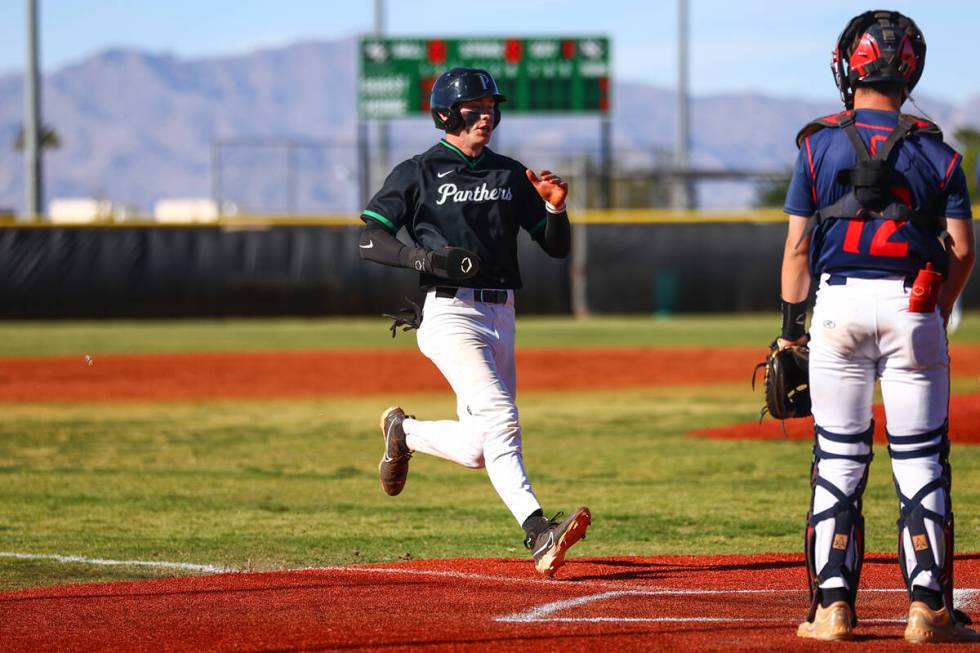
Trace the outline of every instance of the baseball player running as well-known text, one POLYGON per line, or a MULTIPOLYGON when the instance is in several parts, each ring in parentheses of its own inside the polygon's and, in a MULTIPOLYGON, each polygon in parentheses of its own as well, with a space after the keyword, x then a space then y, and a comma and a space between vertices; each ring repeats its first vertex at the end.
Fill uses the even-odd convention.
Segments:
POLYGON ((869 11, 851 19, 838 39, 832 66, 846 111, 810 122, 798 135, 799 154, 785 204, 789 222, 781 275, 783 318, 780 346, 805 343, 804 320, 811 278, 818 283, 810 330, 810 386, 816 433, 811 474, 812 494, 805 539, 812 608, 797 632, 800 637, 828 640, 852 639, 864 544, 862 497, 872 456, 872 401, 876 378, 881 383, 894 483, 899 500, 899 560, 910 602, 905 638, 910 642, 976 642, 980 638, 953 604, 953 523, 948 425, 949 367, 945 322, 972 269, 975 258, 971 211, 960 155, 944 143, 939 128, 927 120, 899 112, 923 72, 927 44, 913 20, 894 11, 869 11))
MULTIPOLYGON (((564 258, 570 250, 570 228, 565 206, 568 184, 547 169, 537 173, 487 147, 500 118, 500 104, 506 100, 487 70, 455 67, 437 78, 431 92, 431 113, 436 126, 446 135, 429 150, 397 165, 360 216, 365 223, 359 242, 363 259, 419 271, 421 286, 426 292, 418 340, 419 350, 435 364, 456 393, 458 420, 423 421, 406 414, 399 406, 389 408, 380 416, 385 449, 379 466, 382 486, 389 495, 399 495, 406 482, 410 458, 416 451, 438 456, 470 468, 485 468, 494 488, 523 529, 538 573, 551 577, 563 563, 567 549, 583 537, 592 519, 588 508, 581 507, 565 520, 545 517, 524 468, 521 444, 522 433, 516 405, 514 290, 521 287, 517 256, 517 235, 522 227, 552 257, 564 258), (403 227, 415 245, 404 245, 394 235, 403 227)), ((409 326, 419 325, 416 316, 405 319, 409 326)))

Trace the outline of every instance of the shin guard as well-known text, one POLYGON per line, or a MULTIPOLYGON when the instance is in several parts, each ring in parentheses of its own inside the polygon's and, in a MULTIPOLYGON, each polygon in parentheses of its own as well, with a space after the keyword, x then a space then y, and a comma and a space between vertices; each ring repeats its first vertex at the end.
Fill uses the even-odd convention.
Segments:
POLYGON ((946 422, 940 428, 926 433, 908 436, 896 436, 889 433, 889 453, 893 460, 925 459, 937 455, 940 469, 940 476, 929 481, 910 497, 902 493, 898 479, 893 472, 893 479, 900 502, 900 515, 897 522, 899 562, 910 600, 915 579, 921 571, 931 572, 939 584, 944 604, 951 614, 962 615, 953 609, 953 576, 954 520, 951 501, 951 468, 948 461, 949 443, 946 422), (937 489, 943 493, 942 501, 944 513, 940 514, 923 506, 923 500, 937 489), (926 527, 926 520, 933 522, 938 528, 942 541, 933 541, 926 527), (906 536, 911 543, 914 554, 914 563, 911 570, 905 544, 906 536), (896 445, 901 446, 899 450, 894 449, 896 445))
POLYGON ((804 543, 807 566, 810 608, 807 620, 812 622, 821 599, 821 584, 831 578, 842 577, 847 586, 849 602, 853 611, 864 558, 864 521, 862 511, 862 498, 867 482, 869 465, 872 459, 871 444, 874 426, 873 422, 868 430, 855 434, 836 434, 817 426, 811 471, 811 506, 808 512, 804 543), (849 495, 820 474, 821 461, 849 461, 861 466, 859 479, 849 495), (829 543, 829 550, 818 550, 817 528, 822 522, 833 519, 833 535, 829 543), (820 446, 820 438, 844 445, 844 449, 861 450, 867 447, 867 454, 829 452, 820 446), (816 511, 817 489, 827 491, 836 501, 828 508, 816 511))

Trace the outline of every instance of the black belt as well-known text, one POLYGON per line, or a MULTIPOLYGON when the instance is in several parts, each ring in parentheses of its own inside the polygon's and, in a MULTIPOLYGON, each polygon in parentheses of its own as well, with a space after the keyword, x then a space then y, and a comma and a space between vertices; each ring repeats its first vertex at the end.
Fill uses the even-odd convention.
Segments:
MULTIPOLYGON (((505 304, 508 299, 508 291, 497 289, 483 289, 473 288, 473 301, 495 304, 505 304)), ((436 296, 442 298, 452 298, 456 297, 459 288, 453 287, 435 287, 436 296)))

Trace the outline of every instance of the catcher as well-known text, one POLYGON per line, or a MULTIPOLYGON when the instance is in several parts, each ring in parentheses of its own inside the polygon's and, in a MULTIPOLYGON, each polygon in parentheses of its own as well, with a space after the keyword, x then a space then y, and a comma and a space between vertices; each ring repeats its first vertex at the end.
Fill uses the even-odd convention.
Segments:
POLYGON ((940 129, 931 121, 900 112, 925 68, 926 39, 911 18, 894 11, 866 11, 850 21, 839 37, 831 64, 845 111, 809 122, 796 137, 800 149, 784 207, 789 219, 781 275, 785 327, 776 348, 804 344, 803 321, 811 286, 817 291, 810 328, 809 384, 815 427, 811 477, 812 492, 804 537, 811 603, 805 619, 797 628, 798 637, 823 640, 853 639, 864 549, 863 495, 873 454, 873 395, 879 381, 886 420, 887 449, 899 502, 898 559, 909 603, 904 639, 911 643, 980 642, 980 636, 954 604, 953 570, 954 528, 951 494, 949 398, 949 359, 945 327, 953 307, 972 270, 976 257, 970 200, 959 154, 943 142, 940 129))

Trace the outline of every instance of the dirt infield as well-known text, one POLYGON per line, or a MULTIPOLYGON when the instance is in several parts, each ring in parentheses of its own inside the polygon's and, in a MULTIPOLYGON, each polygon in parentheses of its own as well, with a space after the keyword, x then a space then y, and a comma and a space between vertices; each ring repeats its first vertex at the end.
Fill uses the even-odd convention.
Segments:
MULTIPOLYGON (((771 651, 828 650, 830 646, 797 639, 794 630, 806 611, 805 572, 799 555, 772 554, 751 556, 673 556, 653 558, 583 558, 570 561, 557 581, 539 580, 525 559, 450 559, 262 573, 232 573, 148 581, 77 585, 0 593, 0 651, 262 651, 382 649, 386 650, 609 651, 771 651)), ((0 401, 201 400, 224 398, 288 398, 385 393, 411 387, 420 392, 449 390, 435 369, 416 350, 118 356, 0 359, 0 401)), ((526 350, 517 352, 521 388, 545 390, 671 386, 729 383, 748 383, 752 368, 766 352, 757 348, 526 350)), ((906 650, 902 633, 907 602, 894 555, 870 554, 866 560, 859 604, 859 642, 832 648, 875 651, 906 650)), ((980 553, 957 557, 958 606, 980 616, 980 553)), ((955 396, 950 406, 953 424, 971 425, 980 443, 980 394, 955 396)), ((709 437, 784 437, 778 422, 769 421, 698 432, 709 437)), ((980 345, 954 347, 954 374, 980 377, 980 345)), ((790 438, 810 439, 813 424, 801 419, 787 424, 790 438)), ((967 440, 966 428, 954 429, 953 442, 967 440)))
MULTIPOLYGON (((788 420, 784 423, 767 418, 760 423, 758 420, 719 427, 694 431, 692 435, 710 438, 743 440, 748 439, 773 440, 785 439, 811 441, 814 433, 813 418, 788 420)), ((953 395, 949 402, 950 436, 952 443, 980 444, 980 394, 969 394, 953 395)), ((879 404, 873 407, 875 426, 874 441, 881 444, 887 443, 885 432, 885 419, 883 406, 879 404)))
MULTIPOLYGON (((0 640, 5 651, 253 651, 381 649, 387 650, 610 651, 636 650, 757 651, 826 650, 828 645, 798 640, 794 631, 806 611, 805 572, 799 555, 572 559, 556 581, 536 579, 527 560, 461 559, 253 574, 229 574, 150 581, 68 586, 0 594, 0 640)), ((907 602, 895 558, 871 553, 866 560, 858 604, 858 643, 836 645, 834 650, 890 651, 907 648, 902 638, 907 602)), ((980 555, 965 555, 956 561, 958 607, 974 614, 980 609, 980 555)))
MULTIPOLYGON (((87 360, 85 356, 16 358, 0 359, 0 401, 177 400, 201 400, 223 398, 287 398, 403 392, 407 387, 422 393, 450 389, 431 363, 415 350, 351 350, 339 351, 162 354, 158 355, 101 355, 87 360)), ((744 382, 748 389, 752 367, 766 355, 763 348, 690 348, 664 348, 519 349, 516 357, 521 390, 544 390, 673 386, 744 382)), ((954 374, 980 377, 980 345, 963 345, 952 348, 954 374)))

